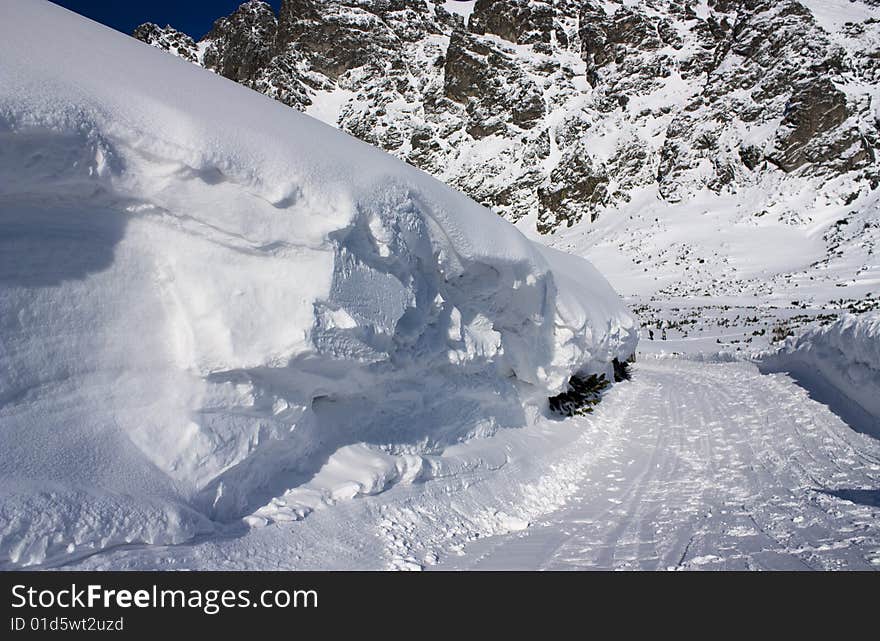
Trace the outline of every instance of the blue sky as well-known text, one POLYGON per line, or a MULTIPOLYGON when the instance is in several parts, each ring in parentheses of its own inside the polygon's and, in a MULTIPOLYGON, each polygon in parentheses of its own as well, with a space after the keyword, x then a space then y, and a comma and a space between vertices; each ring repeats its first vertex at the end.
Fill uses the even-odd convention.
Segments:
MULTIPOLYGON (((145 22, 153 22, 162 26, 168 24, 198 39, 208 32, 216 19, 229 14, 237 8, 244 0, 52 0, 57 4, 128 34, 138 25, 145 22)), ((281 0, 267 0, 277 11, 281 0)))

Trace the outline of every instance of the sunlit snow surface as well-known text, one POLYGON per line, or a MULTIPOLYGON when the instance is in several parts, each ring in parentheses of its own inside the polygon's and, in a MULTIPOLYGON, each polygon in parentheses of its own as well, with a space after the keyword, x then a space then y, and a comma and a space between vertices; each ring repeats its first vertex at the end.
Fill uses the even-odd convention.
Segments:
MULTIPOLYGON (((873 301, 880 281, 875 255, 877 192, 861 192, 847 204, 845 180, 826 196, 807 182, 774 202, 775 178, 736 194, 696 193, 679 204, 664 203, 650 187, 598 219, 542 239, 561 250, 590 257, 640 316, 642 338, 632 380, 613 386, 592 415, 562 421, 541 415, 541 403, 576 368, 600 370, 635 347, 635 329, 611 289, 587 262, 536 246, 475 204, 411 168, 287 108, 44 2, 6 0, 0 25, 0 565, 92 569, 489 568, 564 569, 864 569, 880 567, 880 447, 876 432, 877 320, 856 315, 766 348, 774 330, 814 324, 818 315, 873 301)), ((317 98, 308 113, 334 123, 348 95, 328 93, 317 98)), ((618 133, 612 121, 590 133, 591 151, 610 150, 618 133)), ((832 21, 860 3, 812 3, 819 21, 832 21)), ((490 145, 467 153, 498 153, 490 145)), ((679 91, 674 77, 662 91, 679 91)))
POLYGON ((798 336, 789 337, 780 347, 760 355, 761 368, 765 371, 790 373, 807 387, 820 395, 824 392, 827 397, 820 399, 834 406, 855 428, 880 438, 880 317, 879 312, 857 315, 847 315, 827 326, 814 328, 798 336))
POLYGON ((446 0, 442 3, 444 8, 451 13, 459 14, 467 20, 473 11, 476 0, 446 0))
POLYGON ((118 546, 172 544, 203 535, 301 518, 318 507, 471 468, 498 465, 527 444, 515 442, 502 458, 442 455, 450 445, 533 424, 548 396, 560 390, 575 370, 610 372, 610 360, 631 355, 637 338, 632 320, 613 290, 587 262, 534 244, 508 223, 420 171, 267 98, 41 0, 6 0, 0 29, 0 556, 3 566, 59 563, 118 546))
POLYGON ((800 0, 800 2, 810 10, 822 28, 831 33, 835 32, 846 23, 858 23, 873 18, 877 13, 875 8, 860 0, 800 0))

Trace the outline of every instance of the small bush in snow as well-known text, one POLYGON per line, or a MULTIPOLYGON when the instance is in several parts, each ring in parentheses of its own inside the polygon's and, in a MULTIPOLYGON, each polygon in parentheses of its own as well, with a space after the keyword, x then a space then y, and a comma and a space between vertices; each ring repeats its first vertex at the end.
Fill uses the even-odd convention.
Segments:
POLYGON ((569 390, 548 399, 550 409, 553 413, 563 416, 585 415, 592 412, 593 408, 601 399, 601 393, 611 385, 604 374, 599 375, 593 374, 585 376, 575 374, 569 379, 569 390))

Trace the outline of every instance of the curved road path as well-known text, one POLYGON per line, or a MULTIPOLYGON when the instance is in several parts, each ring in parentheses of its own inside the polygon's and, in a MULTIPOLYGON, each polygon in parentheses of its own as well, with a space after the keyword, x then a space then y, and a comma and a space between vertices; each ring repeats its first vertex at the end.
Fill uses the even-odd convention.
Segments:
POLYGON ((460 556, 449 556, 435 569, 880 569, 880 441, 856 432, 784 375, 761 375, 752 364, 710 364, 679 360, 650 360, 637 365, 623 417, 600 427, 609 431, 597 456, 591 457, 586 477, 564 507, 519 532, 478 540, 467 545, 460 556))

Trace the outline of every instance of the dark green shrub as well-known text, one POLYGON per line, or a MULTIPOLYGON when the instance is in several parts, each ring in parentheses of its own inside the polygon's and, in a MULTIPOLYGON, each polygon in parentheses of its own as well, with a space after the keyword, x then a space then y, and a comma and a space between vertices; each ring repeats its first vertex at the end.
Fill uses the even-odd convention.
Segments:
POLYGON ((550 409, 553 413, 563 416, 585 415, 592 412, 592 408, 601 400, 601 393, 612 384, 607 380, 604 374, 599 375, 593 374, 586 376, 576 374, 569 379, 569 390, 548 399, 550 409))
POLYGON ((626 380, 630 380, 631 375, 629 362, 621 362, 616 358, 612 360, 614 382, 620 382, 626 380))

